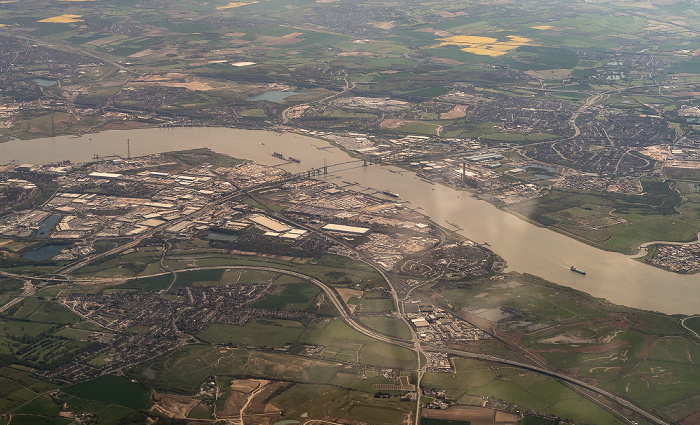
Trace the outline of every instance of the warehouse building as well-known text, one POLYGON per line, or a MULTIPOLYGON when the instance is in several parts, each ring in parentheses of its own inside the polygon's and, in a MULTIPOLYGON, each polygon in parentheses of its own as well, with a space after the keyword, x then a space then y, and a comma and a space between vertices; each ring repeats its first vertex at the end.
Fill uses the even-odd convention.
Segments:
POLYGON ((324 226, 323 225, 322 230, 334 232, 345 233, 359 235, 363 235, 367 234, 370 230, 369 228, 357 227, 335 224, 328 224, 324 226))

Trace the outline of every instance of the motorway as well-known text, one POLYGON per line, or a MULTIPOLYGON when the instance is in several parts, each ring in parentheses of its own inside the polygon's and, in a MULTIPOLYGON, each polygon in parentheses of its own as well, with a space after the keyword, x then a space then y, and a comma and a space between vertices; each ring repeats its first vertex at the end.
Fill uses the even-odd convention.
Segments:
POLYGON ((35 294, 38 288, 34 285, 32 285, 28 279, 25 283, 23 293, 17 296, 5 304, 0 308, 0 315, 6 311, 10 308, 26 298, 31 296, 35 294))
POLYGON ((89 49, 82 48, 67 44, 58 42, 48 42, 42 39, 34 37, 30 37, 25 35, 20 35, 14 32, 8 31, 0 31, 0 35, 27 41, 49 48, 73 54, 85 55, 111 65, 119 69, 128 73, 135 73, 134 71, 124 66, 109 55, 89 49))
POLYGON ((287 124, 290 119, 288 115, 291 109, 306 105, 310 105, 316 103, 320 103, 333 98, 340 96, 355 87, 355 83, 348 80, 347 72, 343 69, 344 76, 343 81, 344 79, 345 85, 341 92, 338 92, 321 99, 288 107, 282 113, 282 120, 283 124, 287 124))

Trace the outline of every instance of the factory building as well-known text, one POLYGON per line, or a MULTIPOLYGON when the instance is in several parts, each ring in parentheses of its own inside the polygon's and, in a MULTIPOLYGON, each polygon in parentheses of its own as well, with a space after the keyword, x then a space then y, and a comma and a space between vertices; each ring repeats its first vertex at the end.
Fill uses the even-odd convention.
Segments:
POLYGON ((371 230, 367 228, 348 226, 336 224, 328 224, 324 226, 323 225, 322 230, 342 233, 346 233, 358 235, 365 235, 371 230))

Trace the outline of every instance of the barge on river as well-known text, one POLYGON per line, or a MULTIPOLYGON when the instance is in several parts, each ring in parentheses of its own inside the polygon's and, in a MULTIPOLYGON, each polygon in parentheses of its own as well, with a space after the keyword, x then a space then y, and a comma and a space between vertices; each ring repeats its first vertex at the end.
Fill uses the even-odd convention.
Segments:
POLYGON ((586 272, 582 270, 575 267, 576 266, 571 266, 570 269, 572 271, 582 275, 586 275, 586 272))

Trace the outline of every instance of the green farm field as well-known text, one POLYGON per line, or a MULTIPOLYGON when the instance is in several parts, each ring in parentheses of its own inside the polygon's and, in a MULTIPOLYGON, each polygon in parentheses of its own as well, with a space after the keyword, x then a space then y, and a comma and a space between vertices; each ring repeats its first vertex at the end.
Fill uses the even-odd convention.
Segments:
MULTIPOLYGON (((251 350, 196 345, 181 348, 155 359, 152 363, 152 368, 158 370, 155 379, 147 382, 149 386, 162 391, 173 391, 194 394, 207 377, 212 375, 265 377, 273 379, 321 384, 329 382, 340 369, 339 363, 300 357, 288 354, 260 352, 251 350)), ((134 367, 128 374, 142 380, 141 372, 144 367, 134 367)))
POLYGON ((64 391, 68 394, 90 400, 100 401, 110 404, 116 404, 134 409, 142 409, 150 406, 150 391, 141 385, 133 383, 132 381, 124 377, 116 376, 104 376, 95 380, 78 384, 65 388, 64 391))
POLYGON ((241 326, 221 324, 213 324, 197 334, 197 337, 206 342, 218 344, 231 344, 237 346, 246 346, 269 347, 279 348, 289 343, 295 343, 304 330, 303 325, 299 322, 288 320, 274 320, 258 318, 245 325, 241 326))
POLYGON ((360 319, 361 322, 370 328, 378 331, 390 336, 403 339, 410 339, 412 335, 406 324, 402 320, 390 317, 376 316, 367 316, 360 319))
POLYGON ((329 413, 344 417, 358 418, 371 423, 383 424, 400 422, 407 416, 410 408, 407 403, 402 403, 398 401, 381 402, 365 393, 346 390, 335 387, 302 385, 297 384, 274 399, 273 403, 288 411, 291 417, 301 418, 305 415, 309 416, 329 413))
POLYGON ((635 197, 625 195, 585 193, 580 191, 553 189, 545 196, 536 200, 509 206, 508 208, 537 222, 564 232, 603 249, 626 253, 636 253, 636 249, 641 243, 659 240, 684 242, 695 240, 700 222, 697 213, 700 209, 697 196, 689 196, 684 200, 665 183, 654 180, 644 180, 642 183, 647 191, 643 195, 635 197))
POLYGON ((305 309, 319 292, 318 288, 312 284, 304 282, 283 285, 281 293, 267 296, 253 305, 253 307, 258 308, 274 310, 290 309, 291 310, 301 310, 305 309))

